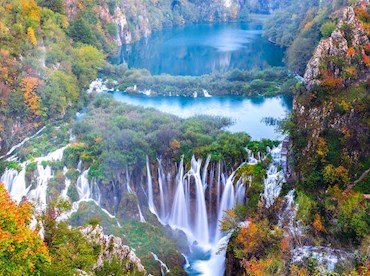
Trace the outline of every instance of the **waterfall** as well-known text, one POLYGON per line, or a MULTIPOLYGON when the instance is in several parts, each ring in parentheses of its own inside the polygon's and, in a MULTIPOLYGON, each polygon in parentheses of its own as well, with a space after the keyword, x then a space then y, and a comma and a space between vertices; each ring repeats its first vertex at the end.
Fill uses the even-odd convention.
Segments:
POLYGON ((18 148, 22 146, 23 146, 24 143, 37 136, 47 127, 45 126, 43 127, 33 135, 29 137, 27 137, 22 141, 18 144, 14 146, 4 155, 0 157, 0 159, 2 159, 10 155, 18 148))
POLYGON ((217 224, 215 239, 215 241, 218 241, 221 237, 222 234, 220 228, 220 222, 224 214, 224 211, 233 208, 235 203, 235 190, 233 182, 234 180, 235 170, 229 177, 226 182, 226 184, 222 195, 220 208, 218 209, 217 224))
POLYGON ((68 197, 67 193, 71 183, 71 180, 69 179, 65 176, 68 170, 68 168, 66 167, 63 168, 63 173, 65 177, 65 188, 62 190, 61 195, 62 198, 67 199, 68 197))
POLYGON ((150 169, 150 165, 148 156, 146 156, 147 177, 148 191, 148 203, 150 212, 156 215, 158 215, 157 214, 153 199, 153 192, 152 179, 150 169))
POLYGON ((269 165, 267 172, 267 176, 264 180, 264 191, 263 196, 265 200, 265 206, 268 208, 272 206, 275 200, 279 195, 281 191, 283 183, 285 182, 283 170, 278 171, 278 166, 281 165, 281 152, 282 146, 281 144, 277 147, 275 147, 270 151, 273 163, 269 165))
MULTIPOLYGON (((196 197, 195 220, 195 224, 193 228, 193 233, 198 242, 207 244, 209 241, 208 217, 207 215, 206 204, 204 193, 203 185, 200 174, 200 170, 202 161, 201 159, 198 160, 197 161, 193 155, 191 162, 191 168, 185 177, 188 177, 188 181, 189 185, 192 177, 194 180, 196 197)), ((188 193, 191 190, 189 189, 188 193)))
POLYGON ((203 189, 205 190, 207 186, 207 177, 208 167, 211 159, 211 155, 208 155, 205 163, 203 168, 202 177, 203 189))
POLYGON ((53 161, 57 161, 62 159, 64 150, 70 145, 66 145, 66 146, 56 150, 43 157, 34 158, 33 162, 37 162, 36 179, 36 187, 26 187, 26 170, 27 166, 32 162, 28 160, 20 164, 21 168, 22 168, 20 172, 13 169, 6 169, 4 173, 1 178, 1 181, 4 183, 5 187, 12 198, 17 201, 21 200, 22 196, 27 196, 31 199, 36 201, 44 207, 46 206, 47 198, 47 189, 49 180, 53 177, 53 173, 49 165, 45 166, 41 165, 45 162, 53 161))
MULTIPOLYGON (((149 159, 146 160, 146 165, 148 180, 147 195, 149 208, 152 213, 156 214, 162 224, 168 224, 173 229, 180 229, 186 234, 192 252, 205 252, 205 259, 192 259, 192 255, 186 256, 188 261, 187 269, 188 273, 198 272, 204 275, 223 275, 225 251, 221 249, 220 254, 216 254, 222 243, 228 242, 229 236, 224 234, 220 230, 220 222, 226 210, 234 208, 236 204, 245 204, 246 183, 253 185, 253 177, 241 175, 235 173, 245 164, 252 166, 264 161, 267 155, 261 153, 254 155, 252 151, 248 150, 248 159, 228 175, 228 171, 221 161, 210 164, 211 157, 207 156, 206 160, 191 158, 189 171, 185 171, 184 157, 182 157, 177 169, 176 179, 171 180, 170 174, 166 174, 163 169, 162 160, 157 159, 158 167, 158 178, 157 187, 154 191, 149 159)), ((284 174, 278 170, 281 160, 281 144, 280 146, 266 149, 268 154, 271 154, 272 162, 267 169, 264 181, 264 189, 263 196, 267 208, 271 206, 279 195, 284 181, 284 174)))
POLYGON ((163 276, 171 271, 169 269, 167 266, 162 260, 160 260, 156 254, 152 252, 150 252, 154 258, 154 259, 160 263, 161 269, 161 275, 163 276))
POLYGON ((145 223, 146 221, 142 213, 139 202, 138 205, 137 203, 139 213, 140 221, 140 222, 145 223))
POLYGON ((86 200, 90 198, 91 192, 90 185, 87 177, 88 175, 88 171, 90 170, 86 170, 78 177, 76 187, 79 195, 79 199, 82 200, 86 200))
POLYGON ((164 175, 162 166, 161 161, 160 159, 157 159, 158 163, 158 179, 160 195, 160 216, 163 222, 167 220, 165 201, 164 195, 165 193, 164 189, 166 182, 165 176, 164 175))
POLYGON ((188 214, 188 209, 186 208, 187 204, 186 202, 184 184, 183 177, 184 173, 183 162, 183 156, 182 158, 179 165, 178 173, 176 177, 177 187, 175 194, 171 213, 169 221, 170 225, 174 228, 178 228, 183 229, 187 232, 190 227, 189 225, 188 214))
POLYGON ((134 193, 130 186, 130 178, 128 169, 128 165, 126 165, 126 188, 128 192, 128 193, 132 194, 134 193))

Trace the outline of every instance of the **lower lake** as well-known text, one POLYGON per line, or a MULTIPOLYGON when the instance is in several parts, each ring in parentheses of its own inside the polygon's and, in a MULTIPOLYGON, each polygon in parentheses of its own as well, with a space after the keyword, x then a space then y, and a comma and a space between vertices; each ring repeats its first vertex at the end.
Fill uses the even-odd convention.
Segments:
POLYGON ((246 132, 254 139, 260 139, 264 138, 275 139, 281 139, 282 135, 277 131, 274 122, 277 119, 283 119, 292 109, 292 97, 286 96, 270 97, 272 98, 258 97, 226 96, 204 97, 193 98, 189 97, 163 96, 149 96, 141 94, 130 94, 122 92, 112 92, 114 98, 119 101, 124 103, 138 106, 154 108, 160 111, 176 115, 182 118, 188 118, 192 116, 201 115, 221 116, 229 118, 235 123, 226 129, 232 132, 246 132))

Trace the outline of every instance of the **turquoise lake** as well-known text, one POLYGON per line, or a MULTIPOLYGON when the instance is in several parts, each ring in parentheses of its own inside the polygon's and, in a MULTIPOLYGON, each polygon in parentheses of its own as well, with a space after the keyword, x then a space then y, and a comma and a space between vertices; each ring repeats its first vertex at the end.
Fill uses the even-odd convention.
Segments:
POLYGON ((283 119, 292 109, 292 97, 270 97, 272 98, 256 97, 226 96, 192 98, 188 97, 162 96, 148 96, 140 94, 129 94, 122 92, 113 92, 113 97, 117 100, 128 104, 152 108, 165 112, 176 115, 182 118, 188 118, 192 116, 201 115, 222 116, 230 118, 235 123, 226 129, 232 132, 246 132, 254 139, 260 139, 264 138, 275 139, 281 139, 282 135, 276 130, 276 126, 272 125, 266 124, 264 119, 271 117, 277 119, 283 119))
POLYGON ((229 23, 227 24, 199 24, 180 27, 176 27, 158 32, 154 32, 150 37, 129 45, 122 46, 117 56, 111 58, 111 62, 117 64, 122 63, 126 63, 129 68, 143 68, 147 69, 154 75, 165 73, 173 75, 191 75, 193 76, 207 74, 214 72, 223 72, 235 69, 249 70, 254 69, 261 69, 273 66, 284 66, 283 61, 284 49, 281 48, 271 43, 262 37, 262 27, 261 23, 229 23))
MULTIPOLYGON (((172 28, 153 33, 149 38, 143 39, 133 44, 122 46, 118 55, 110 59, 112 63, 127 63, 129 68, 146 68, 154 75, 164 73, 174 75, 190 75, 194 76, 216 72, 224 72, 235 69, 249 70, 260 69, 277 66, 284 66, 283 60, 284 50, 267 41, 262 36, 262 23, 229 23, 227 24, 203 24, 172 28)), ((276 130, 276 125, 266 124, 266 118, 283 119, 292 109, 292 97, 274 97, 268 98, 256 97, 224 96, 191 98, 187 97, 151 96, 139 94, 130 94, 123 92, 112 92, 114 98, 128 104, 152 108, 184 118, 199 115, 224 116, 229 118, 235 123, 226 130, 233 132, 246 132, 254 139, 282 139, 282 135, 276 130)))

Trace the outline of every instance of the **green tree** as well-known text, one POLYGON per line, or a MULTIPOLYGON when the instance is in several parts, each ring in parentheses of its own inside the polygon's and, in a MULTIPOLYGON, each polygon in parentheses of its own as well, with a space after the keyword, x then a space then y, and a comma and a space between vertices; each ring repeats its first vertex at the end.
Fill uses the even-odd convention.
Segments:
POLYGON ((68 74, 62 71, 54 71, 48 78, 42 90, 42 95, 44 107, 47 109, 47 113, 49 117, 56 117, 63 116, 67 108, 75 105, 79 97, 79 89, 77 79, 73 74, 68 74))
POLYGON ((74 50, 73 53, 73 58, 72 69, 73 73, 77 76, 79 83, 80 87, 87 87, 89 83, 97 77, 98 68, 105 64, 104 57, 103 53, 102 53, 97 49, 94 46, 89 45, 83 46, 74 50))
POLYGON ((329 37, 335 29, 336 28, 336 24, 333 22, 327 22, 323 24, 320 29, 322 36, 325 38, 329 37))

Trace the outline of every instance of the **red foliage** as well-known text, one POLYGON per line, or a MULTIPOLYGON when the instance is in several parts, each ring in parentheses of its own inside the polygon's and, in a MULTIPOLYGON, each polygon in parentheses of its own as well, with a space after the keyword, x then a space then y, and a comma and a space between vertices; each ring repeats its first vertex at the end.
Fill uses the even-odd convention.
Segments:
POLYGON ((363 54, 363 61, 367 67, 370 67, 370 57, 365 54, 363 54))

